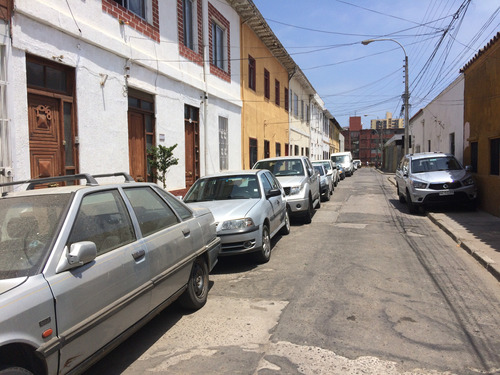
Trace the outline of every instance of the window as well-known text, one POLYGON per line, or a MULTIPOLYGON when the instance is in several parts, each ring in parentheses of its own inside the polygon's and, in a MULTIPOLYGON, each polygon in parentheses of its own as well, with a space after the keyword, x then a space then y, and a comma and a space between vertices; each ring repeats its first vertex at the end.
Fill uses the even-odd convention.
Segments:
POLYGON ((306 105, 306 122, 309 123, 310 121, 310 106, 308 105, 306 105))
POLYGON ((265 140, 264 143, 264 158, 269 158, 270 156, 270 142, 267 140, 265 140))
POLYGON ((275 80, 275 104, 278 106, 280 106, 280 82, 277 80, 275 80))
POLYGON ((248 87, 253 90, 255 91, 256 89, 256 62, 254 58, 249 55, 248 60, 248 87))
POLYGON ((71 94, 72 90, 72 84, 68 78, 69 76, 68 71, 65 67, 56 65, 49 62, 45 63, 40 61, 27 60, 26 64, 27 74, 27 80, 28 86, 43 88, 53 91, 71 94))
POLYGON ((224 40, 225 30, 214 21, 212 24, 212 44, 213 58, 212 63, 221 70, 225 70, 224 57, 224 40))
POLYGON ((219 117, 219 158, 220 162, 219 164, 220 170, 228 170, 228 119, 223 117, 219 117))
POLYGON ((309 157, 310 155, 309 147, 306 147, 306 156, 309 157))
POLYGON ((140 188, 130 188, 124 189, 126 195, 130 201, 138 220, 141 231, 144 237, 174 225, 179 222, 178 218, 169 206, 149 187, 142 187, 140 188))
POLYGON ((290 148, 291 146, 287 143, 285 143, 285 156, 289 156, 290 150, 291 152, 290 148))
POLYGON ((500 138, 495 138, 497 139, 491 139, 490 142, 490 174, 493 175, 500 175, 500 138))
POLYGON ((304 156, 304 147, 301 147, 301 156, 304 156))
POLYGON ((194 18, 194 7, 193 0, 183 0, 183 24, 184 38, 183 42, 185 46, 194 51, 194 18))
POLYGON ((147 0, 114 0, 115 2, 124 7, 141 18, 146 19, 146 12, 145 1, 147 0))
POLYGON ((475 173, 477 173, 478 169, 478 142, 471 142, 471 161, 472 171, 475 173))
POLYGON ((297 117, 298 117, 299 113, 298 112, 298 96, 295 94, 293 94, 293 104, 294 116, 297 117))
POLYGON ((158 187, 156 191, 163 198, 179 215, 183 220, 187 220, 191 218, 193 214, 186 206, 186 205, 182 203, 180 199, 169 194, 164 190, 158 187))
POLYGON ((428 140, 428 152, 431 152, 431 140, 428 140))
POLYGON ((117 190, 111 190, 87 195, 82 200, 75 222, 68 240, 68 246, 74 243, 84 241, 91 241, 96 244, 97 254, 100 255, 131 242, 135 241, 135 235, 131 221, 122 198, 117 190))
POLYGON ((304 102, 305 101, 301 100, 301 104, 300 115, 301 119, 304 120, 304 102))
POLYGON ((264 70, 264 95, 266 99, 270 99, 270 73, 265 68, 264 70))
POLYGON ((299 147, 300 146, 296 145, 294 147, 294 155, 299 155, 299 147))
POLYGON ((280 157, 281 155, 281 145, 280 143, 276 143, 275 147, 276 157, 280 157))
POLYGON ((289 109, 289 92, 288 88, 285 88, 284 90, 284 94, 285 104, 284 102, 285 109, 288 113, 289 109))
POLYGON ((453 155, 455 155, 455 133, 451 133, 449 136, 450 148, 450 153, 453 155))
POLYGON ((249 141, 249 145, 250 165, 250 169, 251 169, 258 159, 257 156, 258 155, 257 150, 258 152, 257 145, 257 139, 253 138, 250 138, 249 141))

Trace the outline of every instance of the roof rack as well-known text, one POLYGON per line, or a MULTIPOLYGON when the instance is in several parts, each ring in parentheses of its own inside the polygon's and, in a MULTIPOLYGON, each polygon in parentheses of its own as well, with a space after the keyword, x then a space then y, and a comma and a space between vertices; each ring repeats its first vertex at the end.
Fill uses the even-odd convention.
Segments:
POLYGON ((128 183, 135 182, 134 178, 129 175, 128 173, 124 172, 118 172, 116 173, 101 174, 91 175, 95 178, 113 177, 117 177, 121 176, 125 178, 125 182, 128 183))
POLYGON ((97 186, 99 185, 96 178, 110 177, 123 176, 126 183, 135 182, 135 181, 128 173, 122 172, 116 172, 118 173, 102 174, 92 175, 87 173, 59 176, 49 177, 43 178, 9 182, 5 183, 0 183, 0 187, 18 185, 25 184, 29 184, 26 190, 33 190, 35 186, 43 184, 79 180, 86 179, 86 186, 97 186))

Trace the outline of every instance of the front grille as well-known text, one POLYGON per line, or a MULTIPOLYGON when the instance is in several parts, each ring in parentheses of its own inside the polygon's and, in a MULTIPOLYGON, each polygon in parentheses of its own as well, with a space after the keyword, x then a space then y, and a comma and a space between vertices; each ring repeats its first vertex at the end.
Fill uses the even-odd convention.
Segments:
POLYGON ((446 183, 432 184, 429 185, 429 189, 436 190, 445 190, 456 189, 462 187, 462 185, 461 183, 457 181, 457 182, 446 183))

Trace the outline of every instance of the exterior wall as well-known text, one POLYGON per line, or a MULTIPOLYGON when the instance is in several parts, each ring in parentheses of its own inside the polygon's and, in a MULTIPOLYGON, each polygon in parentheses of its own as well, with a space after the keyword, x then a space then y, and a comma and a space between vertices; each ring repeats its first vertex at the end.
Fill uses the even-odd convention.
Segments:
POLYGON ((311 99, 311 119, 310 123, 311 141, 311 151, 309 156, 311 160, 319 160, 323 159, 324 144, 323 143, 323 137, 324 112, 324 103, 319 96, 320 95, 315 94, 311 99))
POLYGON ((500 176, 491 174, 491 140, 500 139, 500 33, 497 33, 496 37, 484 48, 477 55, 463 70, 465 77, 465 87, 464 94, 465 106, 464 115, 465 127, 464 164, 473 164, 471 152, 471 142, 477 142, 477 169, 475 175, 478 186, 480 208, 496 216, 500 216, 500 176))
POLYGON ((264 158, 264 140, 270 141, 270 157, 274 157, 276 153, 276 144, 279 143, 281 147, 281 155, 285 155, 285 146, 289 141, 289 122, 288 113, 285 109, 285 98, 284 89, 288 87, 288 73, 257 36, 247 25, 241 25, 241 94, 243 103, 242 118, 242 134, 241 138, 242 150, 242 168, 246 169, 251 168, 249 142, 251 138, 257 139, 257 160, 264 158), (249 88, 248 73, 248 59, 249 55, 256 60, 256 90, 249 88), (264 95, 264 69, 270 72, 270 98, 266 99, 264 95), (280 105, 275 105, 275 78, 280 82, 280 105))
POLYGON ((9 22, 7 1, 0 2, 0 14, 5 14, 5 20, 0 19, 0 183, 11 181, 12 172, 11 149, 10 151, 11 139, 11 129, 12 123, 9 119, 9 109, 13 104, 13 97, 11 94, 11 89, 12 85, 9 78, 12 76, 12 71, 14 64, 12 63, 11 48, 9 33, 9 22))
POLYGON ((303 86, 300 80, 295 76, 293 76, 290 81, 290 97, 289 101, 290 105, 290 138, 289 142, 290 146, 290 155, 297 155, 296 148, 299 150, 298 155, 306 155, 306 150, 310 153, 311 145, 311 133, 310 124, 312 116, 310 97, 311 92, 308 88, 303 86), (305 102, 309 107, 309 118, 307 117, 307 113, 301 113, 301 100, 305 102), (295 116, 295 110, 294 95, 298 95, 298 116, 295 116))
MULTIPOLYGON (((185 188, 184 105, 188 104, 200 109, 200 133, 201 175, 217 172, 219 168, 219 146, 213 135, 218 133, 218 116, 228 117, 229 169, 240 169, 241 116, 239 64, 233 64, 229 74, 236 79, 228 80, 218 72, 211 74, 210 59, 192 61, 180 53, 177 13, 177 0, 160 1, 152 0, 148 2, 148 24, 114 11, 110 0, 65 3, 58 0, 16 0, 16 11, 13 18, 12 35, 12 56, 11 95, 17 99, 10 109, 10 116, 15 127, 12 148, 15 179, 27 179, 30 175, 27 119, 26 82, 26 53, 74 67, 76 78, 76 114, 79 136, 79 168, 80 172, 97 173, 129 170, 127 101, 127 89, 134 88, 153 95, 155 102, 156 144, 179 145, 173 152, 180 162, 169 170, 167 184, 168 189, 180 189, 185 188)), ((231 48, 231 54, 239 55, 239 15, 223 1, 214 3, 217 10, 229 23, 227 46, 231 48)), ((209 44, 209 22, 208 0, 200 0, 198 16, 203 22, 200 31, 204 46, 209 44)), ((209 48, 199 48, 199 55, 209 56, 209 48)))
POLYGON ((461 75, 415 116, 410 121, 410 125, 409 132, 412 137, 412 145, 411 152, 438 151, 448 153, 453 153, 460 162, 463 162, 463 123, 464 76, 461 75), (454 140, 454 151, 452 146, 451 135, 454 140))

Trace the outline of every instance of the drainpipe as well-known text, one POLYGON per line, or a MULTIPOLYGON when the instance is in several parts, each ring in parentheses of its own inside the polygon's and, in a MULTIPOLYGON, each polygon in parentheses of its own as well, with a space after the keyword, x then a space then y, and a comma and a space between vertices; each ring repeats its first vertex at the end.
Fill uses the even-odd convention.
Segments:
POLYGON ((207 175, 208 165, 208 121, 208 88, 207 75, 209 74, 210 70, 209 43, 208 34, 209 36, 209 28, 210 26, 208 20, 209 20, 208 13, 208 3, 205 2, 206 5, 203 8, 203 19, 205 24, 202 29, 207 31, 203 33, 203 81, 204 89, 202 101, 203 105, 204 121, 203 120, 204 136, 204 174, 207 175))

